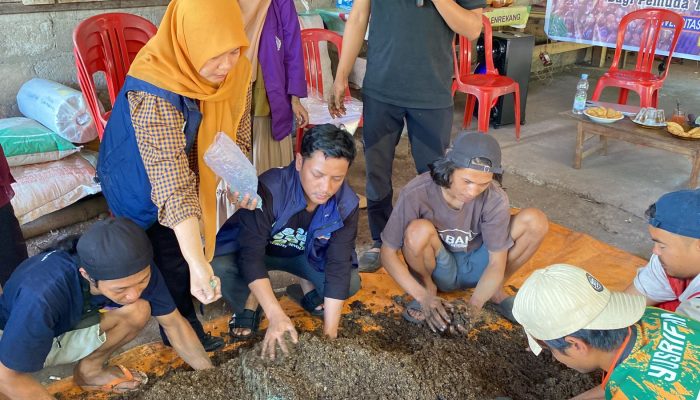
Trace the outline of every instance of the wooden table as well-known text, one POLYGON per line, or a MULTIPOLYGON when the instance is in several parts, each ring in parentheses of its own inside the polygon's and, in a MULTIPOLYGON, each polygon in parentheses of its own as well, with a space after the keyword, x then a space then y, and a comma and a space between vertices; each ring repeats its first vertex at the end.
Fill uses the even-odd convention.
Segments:
POLYGON ((570 110, 559 114, 575 119, 578 125, 577 136, 573 165, 574 169, 580 169, 584 158, 599 151, 607 156, 608 138, 620 140, 630 143, 664 150, 683 155, 690 158, 692 167, 688 187, 693 188, 697 187, 700 170, 700 140, 685 140, 674 137, 663 129, 647 129, 638 126, 626 117, 622 120, 609 124, 600 124, 592 121, 584 115, 575 115, 570 110), (584 150, 584 144, 598 135, 599 145, 584 150))

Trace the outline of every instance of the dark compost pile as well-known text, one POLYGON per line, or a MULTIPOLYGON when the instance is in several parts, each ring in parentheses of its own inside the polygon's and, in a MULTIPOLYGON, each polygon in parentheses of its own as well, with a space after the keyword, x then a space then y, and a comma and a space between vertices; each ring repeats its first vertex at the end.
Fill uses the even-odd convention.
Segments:
POLYGON ((303 333, 289 356, 273 361, 260 359, 260 344, 218 356, 220 364, 216 369, 197 372, 180 370, 156 381, 148 388, 127 398, 132 399, 155 400, 174 399, 193 400, 254 399, 304 400, 309 399, 398 399, 434 400, 441 399, 566 399, 596 385, 597 377, 577 373, 554 361, 550 354, 545 352, 537 358, 528 351, 525 335, 518 329, 509 330, 498 324, 498 317, 488 309, 483 320, 473 322, 474 329, 466 335, 432 333, 427 327, 406 322, 391 307, 380 313, 372 313, 359 302, 354 302, 351 313, 343 317, 340 337, 335 340, 325 339, 320 332, 303 333))

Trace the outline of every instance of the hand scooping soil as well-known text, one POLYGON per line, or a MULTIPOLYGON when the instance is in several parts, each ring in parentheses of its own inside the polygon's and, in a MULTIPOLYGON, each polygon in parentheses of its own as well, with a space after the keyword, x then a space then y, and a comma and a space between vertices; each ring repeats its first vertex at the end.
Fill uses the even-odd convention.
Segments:
POLYGON ((464 300, 458 299, 450 303, 447 311, 450 317, 450 324, 444 333, 451 335, 465 335, 474 329, 484 324, 484 318, 482 312, 475 313, 473 309, 464 300))

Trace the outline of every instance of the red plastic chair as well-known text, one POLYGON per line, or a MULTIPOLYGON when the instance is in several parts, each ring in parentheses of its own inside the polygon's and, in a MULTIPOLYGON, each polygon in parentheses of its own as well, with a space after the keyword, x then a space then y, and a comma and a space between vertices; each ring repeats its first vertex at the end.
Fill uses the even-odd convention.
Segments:
POLYGON ((454 71, 455 77, 452 88, 452 95, 457 91, 467 94, 467 100, 464 113, 463 128, 470 126, 477 99, 479 104, 478 119, 478 130, 485 133, 488 131, 491 110, 498 98, 506 94, 513 93, 515 112, 516 138, 520 139, 520 97, 519 84, 509 77, 500 75, 494 65, 492 54, 492 29, 488 17, 482 16, 483 25, 486 68, 485 74, 475 74, 471 72, 471 43, 464 37, 459 34, 459 55, 454 57, 454 71))
POLYGON ((105 112, 97 96, 94 74, 98 72, 103 72, 105 76, 111 105, 113 105, 117 95, 123 84, 130 66, 139 51, 145 44, 157 31, 156 26, 146 19, 136 15, 121 13, 106 13, 91 17, 78 24, 73 33, 74 51, 78 80, 101 139, 110 112, 105 112))
POLYGON ((591 100, 599 100, 601 93, 605 87, 616 87, 620 88, 618 104, 626 104, 630 89, 640 95, 640 107, 657 107, 658 99, 658 92, 662 86, 668 72, 673 53, 684 25, 684 18, 675 12, 663 9, 648 8, 631 12, 622 18, 617 37, 616 49, 611 67, 598 81, 591 100), (629 24, 636 20, 641 20, 642 28, 638 31, 641 35, 635 70, 619 70, 619 64, 626 32, 629 24), (674 25, 672 37, 664 72, 660 76, 653 73, 652 71, 657 44, 661 33, 664 22, 669 22, 674 25))
MULTIPOLYGON (((342 36, 330 30, 314 28, 301 30, 303 56, 305 71, 305 76, 309 91, 309 96, 316 95, 323 98, 323 77, 321 61, 321 51, 319 47, 319 42, 329 42, 336 46, 339 55, 341 54, 342 48, 342 36)), ((304 129, 297 129, 296 148, 296 152, 300 152, 304 129)), ((348 87, 346 88, 345 98, 352 98, 348 87)), ((363 126, 361 120, 359 126, 363 126)), ((311 127, 310 124, 307 128, 311 127)))
MULTIPOLYGON (((306 80, 309 90, 309 95, 315 94, 323 97, 323 75, 321 61, 322 54, 319 45, 322 42, 328 42, 336 46, 339 56, 342 51, 342 36, 335 32, 325 29, 311 28, 301 30, 302 46, 306 80)), ((350 97, 349 88, 346 91, 346 97, 350 97)))

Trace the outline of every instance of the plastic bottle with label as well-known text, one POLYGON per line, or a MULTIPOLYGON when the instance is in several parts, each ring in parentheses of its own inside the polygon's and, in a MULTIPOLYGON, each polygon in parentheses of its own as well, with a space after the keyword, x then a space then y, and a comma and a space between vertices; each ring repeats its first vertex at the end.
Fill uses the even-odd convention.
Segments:
POLYGON ((587 93, 589 85, 588 80, 588 74, 582 74, 576 88, 576 92, 573 105, 572 112, 575 114, 582 114, 586 106, 587 97, 587 93))

